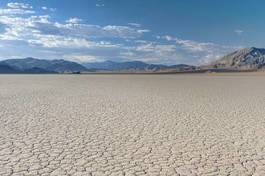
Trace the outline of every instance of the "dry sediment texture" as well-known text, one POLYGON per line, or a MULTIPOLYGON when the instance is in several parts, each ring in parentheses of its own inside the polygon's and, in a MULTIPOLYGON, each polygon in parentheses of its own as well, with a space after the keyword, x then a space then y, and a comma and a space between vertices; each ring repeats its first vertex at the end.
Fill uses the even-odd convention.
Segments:
POLYGON ((265 175, 265 75, 233 75, 81 75, 0 75, 0 175, 125 175, 254 175, 265 175))

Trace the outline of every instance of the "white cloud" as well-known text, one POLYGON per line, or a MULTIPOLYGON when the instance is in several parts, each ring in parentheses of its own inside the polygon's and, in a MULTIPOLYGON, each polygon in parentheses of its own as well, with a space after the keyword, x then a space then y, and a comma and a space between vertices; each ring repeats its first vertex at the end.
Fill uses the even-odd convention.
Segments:
POLYGON ((106 4, 101 4, 97 3, 96 6, 97 7, 104 7, 105 5, 106 4))
POLYGON ((17 9, 0 9, 0 15, 20 15, 29 14, 33 14, 36 12, 32 10, 17 9))
POLYGON ((49 10, 53 12, 54 12, 58 9, 54 8, 50 8, 49 10))
POLYGON ((93 55, 76 54, 75 54, 72 54, 68 55, 64 55, 63 58, 67 60, 71 60, 72 61, 81 63, 88 62, 101 61, 101 58, 93 55))
POLYGON ((149 30, 141 30, 126 26, 119 26, 111 25, 107 25, 102 28, 103 31, 106 32, 111 35, 123 38, 135 38, 139 37, 144 33, 149 32, 149 30))
POLYGON ((151 31, 147 29, 141 29, 136 31, 141 34, 143 33, 147 33, 151 31))
POLYGON ((138 43, 145 44, 149 42, 146 40, 135 40, 135 43, 138 43))
POLYGON ((47 10, 49 9, 45 6, 41 7, 43 10, 47 10))
POLYGON ((55 12, 56 10, 56 8, 49 8, 45 6, 41 7, 42 10, 46 11, 50 10, 48 11, 55 12))
POLYGON ((238 35, 242 35, 244 31, 242 30, 236 29, 238 30, 233 31, 238 35))
POLYGON ((85 39, 82 39, 67 37, 53 35, 49 35, 35 34, 32 37, 32 39, 28 39, 28 41, 30 44, 39 45, 49 48, 88 48, 92 46, 93 44, 93 42, 89 42, 89 41, 85 39))
POLYGON ((32 11, 33 7, 28 4, 22 3, 12 2, 7 4, 6 8, 0 8, 0 15, 21 15, 34 14, 35 12, 33 9, 32 11))
POLYGON ((182 63, 183 61, 183 56, 178 51, 175 45, 171 44, 163 44, 156 42, 144 41, 138 40, 136 41, 135 42, 135 46, 128 47, 124 47, 124 50, 120 52, 120 57, 123 58, 131 60, 138 60, 150 63, 158 63, 171 64, 182 63))
POLYGON ((216 46, 215 45, 214 43, 204 42, 198 42, 190 40, 185 40, 170 36, 166 35, 167 36, 163 36, 162 38, 167 40, 168 41, 174 41, 175 43, 180 45, 184 47, 183 48, 192 52, 203 51, 207 51, 211 48, 216 46))
POLYGON ((165 45, 153 43, 151 42, 152 43, 142 44, 140 45, 135 48, 135 51, 148 52, 162 53, 166 53, 175 52, 176 50, 176 49, 175 45, 165 45))
POLYGON ((136 27, 139 27, 137 28, 141 27, 141 24, 137 23, 128 23, 128 25, 136 27))
POLYGON ((8 7, 14 9, 32 9, 33 7, 28 4, 23 3, 11 2, 12 3, 8 3, 7 6, 8 7))
POLYGON ((220 58, 227 53, 239 48, 238 46, 226 46, 213 43, 209 42, 199 42, 191 40, 185 40, 177 38, 172 36, 167 35, 165 36, 158 36, 155 38, 159 39, 163 39, 169 42, 173 42, 174 43, 181 49, 179 50, 183 50, 186 56, 195 60, 200 64, 207 64, 220 58))
POLYGON ((83 20, 75 17, 74 18, 70 18, 70 19, 66 21, 67 23, 76 24, 83 22, 81 21, 83 20))

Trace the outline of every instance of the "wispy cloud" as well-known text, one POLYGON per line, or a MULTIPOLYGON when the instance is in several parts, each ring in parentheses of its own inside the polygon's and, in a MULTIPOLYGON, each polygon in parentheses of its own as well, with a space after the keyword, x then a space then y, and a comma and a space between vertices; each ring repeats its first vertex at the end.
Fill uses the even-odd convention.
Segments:
POLYGON ((19 15, 34 14, 35 12, 33 9, 32 11, 33 7, 28 4, 22 3, 12 2, 14 3, 8 3, 6 6, 6 8, 0 8, 0 15, 19 15))
POLYGON ((104 7, 106 5, 101 1, 103 0, 97 0, 96 7, 104 7))
POLYGON ((41 7, 42 10, 47 10, 49 9, 45 6, 41 7))
POLYGON ((235 32, 235 33, 240 36, 241 35, 242 35, 244 31, 239 29, 233 31, 235 32))
POLYGON ((106 5, 104 4, 98 4, 97 2, 96 7, 104 7, 106 5))
POLYGON ((41 9, 45 11, 55 12, 56 10, 56 8, 49 8, 45 6, 42 6, 41 9))
POLYGON ((141 24, 137 23, 129 23, 127 24, 135 27, 141 27, 141 24))
POLYGON ((76 24, 83 22, 81 21, 83 20, 75 17, 73 18, 71 18, 66 21, 67 23, 76 24))
POLYGON ((168 35, 160 37, 163 39, 166 39, 168 41, 173 41, 177 44, 182 46, 185 49, 192 52, 203 51, 208 51, 214 47, 216 47, 216 44, 208 42, 200 42, 189 40, 185 40, 174 37, 168 35))
POLYGON ((10 8, 8 9, 0 9, 0 15, 22 15, 29 14, 33 14, 36 12, 32 10, 20 9, 16 9, 10 8))
POLYGON ((185 40, 167 35, 165 36, 159 36, 156 38, 164 39, 170 42, 173 42, 177 44, 180 48, 181 49, 187 51, 186 55, 191 57, 198 61, 199 64, 204 64, 209 63, 218 59, 223 56, 223 55, 236 49, 241 48, 237 46, 226 46, 213 43, 209 42, 201 42, 190 40, 185 40))
POLYGON ((143 33, 150 32, 149 30, 143 29, 142 30, 133 28, 134 27, 123 26, 107 25, 109 26, 105 26, 102 28, 103 32, 103 33, 107 32, 107 35, 115 36, 123 38, 136 38, 140 37, 143 33))
POLYGON ((172 44, 162 44, 159 42, 141 40, 138 40, 134 41, 134 46, 130 46, 124 47, 120 55, 121 58, 125 58, 128 60, 139 60, 151 63, 161 63, 168 64, 179 63, 184 61, 184 59, 183 55, 179 52, 178 51, 176 45, 172 44))
POLYGON ((104 61, 104 59, 100 58, 102 57, 92 55, 84 54, 70 54, 68 55, 64 55, 63 58, 67 60, 71 60, 72 61, 81 63, 88 62, 95 62, 104 61))
MULTIPOLYGON (((35 8, 28 4, 15 3, 8 3, 6 7, 0 8, 0 23, 1 27, 0 36, 0 45, 6 46, 5 50, 1 46, 0 51, 10 57, 21 55, 22 56, 27 56, 27 50, 33 56, 43 56, 47 58, 61 57, 65 59, 81 62, 94 61, 100 61, 106 59, 133 60, 139 60, 152 63, 160 63, 171 64, 184 63, 195 64, 207 62, 214 60, 223 54, 233 49, 233 47, 219 45, 214 43, 206 42, 201 42, 183 39, 169 35, 153 37, 153 32, 149 29, 144 28, 140 23, 128 23, 124 25, 109 24, 104 26, 100 25, 87 23, 86 20, 76 17, 72 17, 63 21, 55 21, 52 16, 55 9, 45 6, 39 7, 40 13, 35 8)), ((103 2, 99 1, 100 5, 103 2)))
MULTIPOLYGON (((75 48, 78 47, 82 48, 97 47, 116 47, 117 45, 105 42, 95 42, 90 39, 93 38, 137 38, 143 35, 143 33, 150 32, 145 29, 140 29, 127 26, 122 26, 110 25, 104 26, 94 25, 83 23, 83 20, 75 17, 67 19, 65 23, 56 22, 52 22, 49 15, 43 15, 39 16, 35 15, 24 16, 19 13, 13 13, 12 15, 8 13, 5 13, 0 16, 0 23, 6 26, 5 28, 5 32, 0 34, 0 40, 19 40, 27 42, 31 45, 36 45, 50 48, 57 47, 71 47, 75 48)), ((31 8, 27 5, 17 4, 12 4, 8 6, 16 7, 31 8)), ((25 10, 23 9, 7 9, 0 9, 0 11, 11 10, 25 10)))
POLYGON ((8 2, 7 7, 14 9, 32 9, 33 7, 28 4, 24 3, 10 2, 12 3, 9 3, 8 2))

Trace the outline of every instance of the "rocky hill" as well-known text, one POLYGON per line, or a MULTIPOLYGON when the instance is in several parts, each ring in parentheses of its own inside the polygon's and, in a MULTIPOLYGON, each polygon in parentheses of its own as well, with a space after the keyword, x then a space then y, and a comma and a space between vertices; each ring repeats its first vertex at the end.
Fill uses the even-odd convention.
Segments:
POLYGON ((262 69, 265 65, 265 49, 264 49, 252 47, 251 48, 247 48, 236 51, 225 56, 219 60, 216 61, 209 66, 209 68, 220 69, 239 70, 255 70, 262 69))

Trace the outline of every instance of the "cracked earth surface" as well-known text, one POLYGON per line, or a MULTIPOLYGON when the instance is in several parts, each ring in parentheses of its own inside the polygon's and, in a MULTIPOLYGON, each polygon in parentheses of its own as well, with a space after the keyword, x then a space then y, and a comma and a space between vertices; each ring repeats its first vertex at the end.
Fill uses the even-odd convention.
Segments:
POLYGON ((237 75, 223 76, 193 75, 0 75, 0 175, 4 176, 13 175, 89 175, 93 176, 128 175, 136 176, 141 175, 192 175, 265 175, 265 77, 259 76, 237 75))

